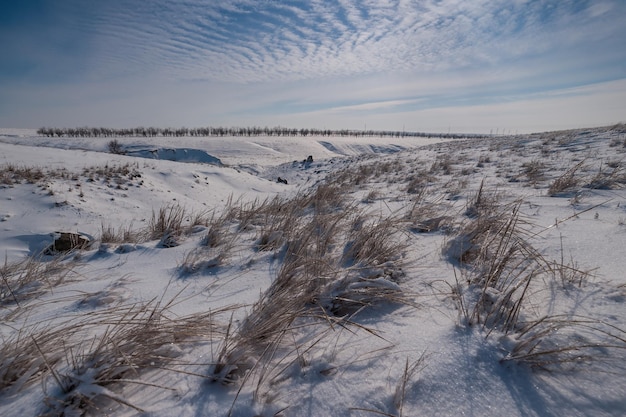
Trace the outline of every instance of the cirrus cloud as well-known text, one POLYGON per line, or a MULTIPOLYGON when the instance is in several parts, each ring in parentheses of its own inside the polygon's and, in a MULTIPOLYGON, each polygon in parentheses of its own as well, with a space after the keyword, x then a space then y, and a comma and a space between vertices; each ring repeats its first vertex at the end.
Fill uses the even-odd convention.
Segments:
MULTIPOLYGON (((618 0, 511 1, 411 0, 257 1, 249 0, 187 0, 179 2, 160 0, 63 1, 41 0, 41 7, 33 8, 6 5, 0 36, 13 42, 3 42, 0 51, 5 58, 0 66, 0 87, 5 93, 0 99, 0 124, 85 124, 85 119, 98 120, 96 109, 111 108, 100 118, 112 124, 127 123, 128 103, 153 109, 155 115, 173 111, 170 124, 224 123, 234 120, 293 120, 292 115, 326 110, 346 114, 380 111, 385 115, 398 112, 387 124, 381 117, 379 128, 395 128, 401 114, 409 123, 412 111, 448 107, 478 106, 530 99, 537 94, 626 79, 626 32, 622 23, 626 5, 618 0), (55 96, 58 101, 55 112, 58 121, 50 120, 51 108, 55 96)), ((152 124, 162 123, 163 118, 155 116, 152 124)), ((309 121, 322 126, 325 120, 309 121)), ((473 129, 487 130, 486 124, 473 129)))

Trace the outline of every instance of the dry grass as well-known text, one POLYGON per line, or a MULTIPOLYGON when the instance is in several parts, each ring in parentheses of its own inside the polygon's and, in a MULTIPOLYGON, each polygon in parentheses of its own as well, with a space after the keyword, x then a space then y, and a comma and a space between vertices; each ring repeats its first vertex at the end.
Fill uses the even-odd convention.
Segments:
POLYGON ((16 313, 30 301, 64 283, 74 274, 70 264, 63 262, 59 257, 48 262, 42 262, 34 258, 30 257, 23 260, 11 263, 6 260, 0 268, 0 306, 5 314, 9 314, 16 313))
MULTIPOLYGON (((501 361, 513 361, 526 364, 534 368, 538 368, 552 370, 595 360, 611 360, 611 353, 617 350, 622 351, 626 350, 626 330, 597 319, 585 317, 566 315, 556 315, 543 317, 526 323, 516 334, 513 348, 501 361)), ((622 362, 616 354, 612 360, 622 362)))
POLYGON ((507 206, 499 212, 491 213, 476 218, 463 229, 458 237, 449 242, 447 250, 449 256, 461 265, 468 267, 466 280, 469 285, 464 299, 459 300, 467 325, 479 324, 490 330, 497 329, 507 333, 516 330, 529 288, 538 276, 548 268, 541 256, 524 238, 525 233, 520 229, 519 202, 507 206))
POLYGON ((214 365, 209 372, 211 378, 223 384, 244 384, 254 370, 258 371, 257 378, 267 378, 267 369, 284 369, 302 358, 298 352, 303 346, 293 349, 287 336, 310 334, 304 338, 310 341, 307 349, 311 349, 337 326, 358 326, 352 320, 357 313, 375 305, 396 303, 413 304, 400 285, 403 243, 400 237, 404 220, 394 218, 374 219, 345 204, 346 194, 340 186, 322 185, 309 193, 302 193, 289 200, 275 199, 256 204, 253 210, 237 210, 238 216, 247 225, 246 230, 258 228, 257 249, 262 250, 275 250, 282 262, 273 283, 264 293, 238 328, 230 328, 214 365))
MULTIPOLYGON (((404 181, 411 201, 402 216, 371 214, 350 197, 358 186, 392 176, 394 163, 358 165, 343 171, 331 181, 290 198, 279 197, 246 203, 229 201, 221 214, 192 213, 177 204, 154 211, 148 227, 139 231, 102 225, 102 243, 112 243, 160 240, 162 247, 174 246, 198 224, 208 228, 199 246, 186 254, 179 268, 184 275, 226 266, 237 245, 244 244, 253 256, 279 262, 273 282, 240 322, 231 321, 227 327, 218 326, 210 313, 178 318, 168 313, 169 306, 154 302, 132 306, 116 306, 50 329, 28 328, 3 341, 0 350, 0 390, 12 394, 37 381, 52 384, 44 415, 101 413, 113 403, 141 412, 140 407, 125 400, 123 385, 136 384, 155 387, 146 371, 170 370, 186 372, 181 357, 187 343, 209 343, 221 335, 221 345, 206 376, 208 380, 238 387, 237 397, 245 384, 256 384, 255 399, 293 376, 295 368, 303 369, 342 329, 376 335, 374 331, 358 323, 363 311, 376 312, 376 306, 415 305, 414 296, 404 288, 405 253, 409 239, 431 237, 412 235, 405 230, 428 232, 440 230, 456 234, 450 237, 443 251, 460 272, 454 292, 463 325, 478 327, 487 336, 497 334, 507 352, 502 361, 515 361, 532 367, 554 369, 608 355, 607 351, 626 348, 625 331, 600 320, 572 315, 541 315, 536 296, 554 289, 554 281, 566 288, 583 287, 591 272, 580 270, 573 259, 547 260, 532 245, 531 227, 520 213, 521 201, 502 204, 503 197, 483 180, 465 204, 445 200, 443 191, 433 200, 431 190, 444 182, 435 175, 450 175, 453 170, 451 157, 441 154, 431 166, 432 175, 421 171, 404 181), (460 211, 450 214, 457 205, 460 211)), ((41 273, 55 286, 54 272, 37 272, 38 264, 23 268, 9 267, 6 263, 1 270, 0 306, 19 307, 43 292, 41 273), (37 279, 29 278, 28 268, 37 279)), ((362 408, 351 408, 380 415, 403 416, 412 381, 423 366, 423 357, 412 364, 407 360, 393 392, 388 412, 362 408)), ((553 196, 577 188, 582 182, 583 160, 551 183, 548 193, 553 196)), ((621 163, 613 163, 605 173, 601 170, 588 186, 617 187, 622 180, 621 163)), ((538 159, 522 166, 522 172, 532 184, 543 181, 546 168, 538 159)), ((446 184, 450 192, 466 198, 469 179, 455 177, 446 184)), ((128 180, 122 172, 106 174, 117 181, 128 180)), ((371 191, 367 199, 387 198, 371 191)), ((479 164, 490 163, 489 157, 482 155, 479 164)), ((106 175, 94 171, 87 175, 106 175)))
POLYGON ((185 221, 187 217, 187 213, 184 207, 177 204, 159 208, 158 213, 152 212, 152 216, 147 227, 146 233, 147 235, 146 240, 161 240, 161 246, 168 247, 178 246, 177 238, 183 234, 185 221))
POLYGON ((207 231, 201 245, 211 248, 218 247, 225 243, 233 240, 234 234, 229 229, 228 219, 223 215, 218 217, 214 213, 208 221, 207 231))
POLYGON ((110 243, 114 244, 127 243, 138 243, 141 239, 141 233, 138 231, 133 229, 132 224, 125 226, 119 226, 117 230, 111 225, 106 225, 102 222, 101 226, 100 243, 110 243))
POLYGON ((626 171, 620 162, 616 161, 613 161, 606 164, 606 169, 601 165, 598 171, 588 182, 585 186, 591 189, 602 189, 607 190, 619 188, 623 188, 626 184, 626 171))
POLYGON ((111 387, 116 383, 131 383, 151 385, 139 379, 146 370, 161 368, 182 354, 179 344, 200 338, 208 338, 215 330, 212 315, 194 316, 190 318, 173 320, 164 315, 164 310, 157 305, 153 307, 147 305, 124 312, 116 323, 91 343, 73 354, 67 371, 58 373, 58 382, 62 396, 48 398, 49 406, 55 413, 61 409, 64 414, 70 410, 84 412, 88 410, 97 411, 101 399, 111 400, 141 411, 139 408, 125 401, 121 395, 112 391, 111 387))
POLYGON ((40 184, 53 179, 58 179, 78 181, 81 175, 86 178, 88 182, 92 182, 98 179, 101 179, 107 182, 114 182, 117 184, 123 184, 142 177, 137 164, 126 163, 121 165, 115 164, 84 168, 81 174, 70 172, 64 168, 48 169, 44 169, 39 167, 25 166, 21 167, 13 164, 6 164, 0 167, 0 184, 9 185, 19 184, 24 182, 30 184, 40 184))
POLYGON ((453 230, 455 221, 454 217, 450 214, 451 204, 444 201, 442 196, 433 199, 430 195, 430 190, 425 188, 413 197, 404 214, 404 219, 410 231, 421 233, 425 233, 441 231, 447 233, 453 230))
POLYGON ((48 375, 57 387, 53 390, 47 390, 44 415, 92 414, 110 408, 112 402, 141 411, 138 407, 125 400, 121 387, 131 384, 169 389, 161 384, 155 384, 146 378, 146 371, 162 369, 177 372, 185 372, 178 360, 184 353, 184 347, 193 344, 210 342, 222 333, 222 327, 216 323, 215 316, 221 312, 201 313, 183 317, 175 317, 167 313, 173 302, 164 304, 154 301, 141 305, 121 306, 97 312, 75 319, 43 332, 33 328, 27 334, 4 343, 2 349, 4 361, 0 367, 5 386, 17 392, 25 385, 39 379, 45 382, 48 375))
POLYGON ((350 410, 359 411, 390 417, 402 417, 405 415, 404 408, 407 398, 407 390, 415 375, 418 372, 424 367, 424 355, 423 355, 415 361, 410 364, 408 357, 406 360, 402 375, 399 378, 394 392, 393 401, 394 413, 381 411, 376 409, 357 407, 351 407, 350 410))
POLYGON ((209 272, 219 267, 225 266, 230 256, 235 243, 234 240, 227 243, 220 244, 219 246, 210 247, 206 246, 201 246, 190 251, 186 254, 182 262, 178 267, 179 271, 183 274, 193 274, 204 271, 205 272, 209 272))
POLYGON ((444 153, 445 154, 439 154, 436 159, 432 164, 430 168, 429 173, 433 175, 439 174, 448 175, 452 175, 452 159, 448 154, 444 153))
POLYGON ((580 288, 592 277, 592 270, 583 270, 579 268, 572 257, 566 264, 564 255, 563 238, 561 234, 560 239, 560 251, 561 255, 559 261, 555 260, 548 263, 548 267, 551 274, 558 282, 559 280, 564 288, 574 285, 580 288))
POLYGON ((112 164, 107 164, 100 166, 93 166, 84 168, 82 172, 82 176, 87 178, 89 182, 100 180, 107 182, 113 182, 120 185, 138 179, 142 178, 138 163, 112 164))
POLYGON ((479 325, 487 337, 494 332, 511 336, 514 341, 504 348, 510 352, 501 360, 523 363, 533 367, 556 369, 566 364, 575 363, 594 358, 608 357, 607 351, 626 348, 626 338, 623 330, 596 319, 581 319, 571 315, 545 315, 537 318, 538 309, 533 296, 550 290, 552 282, 560 282, 565 289, 572 285, 583 286, 591 272, 580 270, 573 261, 566 263, 562 255, 560 261, 548 261, 528 242, 534 235, 529 233, 530 225, 522 219, 519 212, 520 201, 498 209, 488 208, 475 217, 446 245, 445 252, 452 261, 461 267, 463 280, 457 279, 453 294, 457 301, 462 324, 470 326, 479 325))
POLYGON ((0 166, 0 184, 9 185, 19 184, 20 183, 25 182, 29 184, 36 184, 41 182, 46 179, 57 177, 62 177, 67 175, 67 170, 62 169, 51 171, 45 171, 41 168, 37 167, 30 167, 26 166, 22 167, 10 163, 0 166))
POLYGON ((174 247, 179 245, 179 238, 192 232, 195 226, 207 226, 209 221, 208 213, 197 213, 189 212, 182 206, 175 204, 173 205, 168 205, 159 209, 158 213, 152 212, 152 216, 146 228, 142 233, 144 241, 156 240, 160 240, 160 246, 165 247, 174 247))
POLYGON ((397 235, 403 225, 399 219, 391 218, 375 219, 367 222, 367 219, 357 218, 353 223, 352 227, 347 234, 347 241, 342 256, 341 263, 347 267, 351 266, 366 267, 382 265, 386 262, 395 260, 399 258, 403 252, 404 244, 398 243, 397 235))
POLYGON ((213 237, 207 236, 206 246, 216 246, 216 242, 210 243, 208 239, 217 239, 217 227, 220 222, 224 222, 224 218, 218 218, 205 212, 191 212, 177 204, 161 207, 158 212, 153 211, 148 225, 140 229, 134 229, 132 224, 125 226, 121 226, 117 229, 110 225, 101 224, 100 243, 136 243, 159 240, 162 247, 171 247, 178 246, 179 239, 194 232, 194 227, 199 226, 209 227, 209 234, 214 233, 213 237))
POLYGON ((178 317, 169 313, 169 309, 181 301, 175 297, 165 304, 156 300, 143 304, 126 305, 92 312, 69 318, 64 322, 53 325, 44 323, 33 326, 23 326, 21 330, 12 336, 4 338, 0 346, 0 393, 13 396, 39 380, 45 391, 44 408, 40 415, 90 415, 101 413, 115 403, 141 411, 138 407, 125 400, 122 388, 128 384, 169 389, 161 384, 154 384, 145 371, 162 369, 171 372, 185 372, 186 363, 179 360, 188 346, 212 342, 217 337, 223 335, 223 326, 217 323, 216 317, 229 309, 178 317), (53 389, 47 388, 52 381, 53 389))
POLYGON ((59 349, 59 342, 62 337, 69 337, 72 333, 72 328, 65 329, 61 334, 57 329, 43 328, 37 328, 22 330, 15 335, 2 340, 0 347, 0 391, 9 395, 18 393, 26 386, 41 378, 64 357, 64 352, 59 349), (40 351, 46 351, 45 357, 41 355, 40 351))
POLYGON ((180 265, 179 269, 182 274, 192 274, 204 271, 206 272, 225 265, 230 257, 232 252, 240 238, 239 234, 233 231, 232 228, 234 223, 232 219, 233 213, 233 209, 229 204, 220 216, 213 212, 210 217, 204 217, 206 223, 207 231, 202 240, 200 246, 189 251, 180 265))
POLYGON ((400 417, 404 416, 404 406, 407 396, 407 389, 410 382, 418 371, 423 368, 424 354, 420 358, 412 363, 410 363, 407 357, 403 373, 397 384, 394 397, 394 405, 397 411, 396 415, 400 417))
MULTIPOLYGON (((361 161, 357 164, 348 168, 342 170, 334 174, 335 178, 333 182, 335 185, 339 185, 350 188, 353 187, 359 187, 363 188, 368 184, 374 182, 388 181, 398 169, 400 164, 399 161, 388 161, 375 160, 374 162, 366 161, 361 161)), ((363 156, 366 158, 372 156, 363 156)))
POLYGON ((123 145, 116 139, 113 139, 107 143, 107 147, 109 152, 113 154, 117 154, 122 155, 126 154, 126 150, 125 152, 123 145))
POLYGON ((548 196, 555 196, 562 193, 573 190, 579 186, 581 180, 579 172, 584 166, 585 160, 578 163, 572 167, 568 169, 560 176, 553 181, 550 185, 548 189, 548 196))
POLYGON ((522 163, 522 173, 533 186, 540 182, 545 178, 545 172, 547 168, 544 162, 538 159, 534 159, 529 162, 522 163))
POLYGON ((287 200, 277 197, 267 202, 258 213, 258 222, 259 226, 257 230, 256 245, 258 250, 263 251, 272 251, 277 250, 290 240, 297 230, 302 227, 301 222, 302 217, 310 204, 309 199, 305 196, 296 196, 294 199, 287 200))
POLYGON ((495 190, 487 190, 487 185, 484 178, 483 178, 476 193, 467 201, 465 215, 469 217, 478 217, 482 216, 484 218, 493 215, 497 216, 500 209, 499 202, 501 199, 501 195, 495 190))

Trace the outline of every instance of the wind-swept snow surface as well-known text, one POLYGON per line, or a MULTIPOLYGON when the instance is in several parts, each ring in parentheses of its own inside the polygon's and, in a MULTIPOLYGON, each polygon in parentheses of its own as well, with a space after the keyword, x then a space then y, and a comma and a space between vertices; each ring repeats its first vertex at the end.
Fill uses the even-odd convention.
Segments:
POLYGON ((108 154, 106 140, 79 138, 42 138, 29 131, 0 131, 0 250, 6 259, 0 270, 0 415, 301 416, 458 416, 622 416, 626 411, 626 256, 626 126, 496 138, 448 141, 380 138, 117 138, 127 155, 108 154), (90 243, 65 253, 48 249, 58 232, 81 233, 90 243))

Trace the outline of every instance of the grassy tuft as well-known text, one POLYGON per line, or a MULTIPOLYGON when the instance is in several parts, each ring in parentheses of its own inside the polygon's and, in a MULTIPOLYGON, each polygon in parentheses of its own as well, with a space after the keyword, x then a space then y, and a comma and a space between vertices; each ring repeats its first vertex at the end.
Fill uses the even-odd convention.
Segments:
POLYGON ((127 226, 121 226, 116 230, 113 226, 102 223, 101 226, 101 230, 100 239, 101 243, 110 243, 114 244, 125 243, 136 243, 140 241, 141 235, 139 231, 133 230, 132 223, 127 226))
MULTIPOLYGON (((59 361, 55 364, 50 363, 48 353, 39 347, 41 356, 45 358, 56 383, 57 391, 49 394, 45 401, 48 414, 64 414, 101 412, 103 407, 109 407, 112 402, 140 411, 141 409, 127 401, 119 388, 129 384, 169 389, 163 385, 151 383, 146 377, 146 371, 165 368, 172 370, 169 365, 176 361, 184 352, 183 348, 190 343, 210 340, 221 333, 220 326, 215 323, 215 313, 211 312, 182 317, 171 317, 167 312, 172 302, 164 305, 154 301, 143 305, 126 307, 117 307, 106 312, 100 312, 89 319, 73 325, 83 330, 98 328, 105 329, 95 339, 72 347, 65 355, 66 359, 63 364, 59 361)), ((72 340, 58 331, 62 345, 66 346, 72 340)))
POLYGON ((0 307, 9 309, 4 311, 5 314, 18 312, 29 301, 54 288, 65 282, 73 273, 71 266, 63 262, 60 258, 54 259, 49 262, 41 262, 34 258, 30 257, 16 262, 9 262, 6 258, 4 263, 0 268, 0 307))
POLYGON ((580 185, 580 180, 579 172, 584 166, 585 161, 583 160, 578 163, 572 167, 568 169, 560 176, 553 181, 550 185, 548 189, 548 196, 555 196, 562 193, 573 190, 580 185))
POLYGON ((588 362, 597 359, 610 360, 612 352, 617 350, 622 351, 626 350, 626 330, 597 319, 585 317, 566 315, 556 315, 543 317, 526 323, 516 334, 512 348, 502 361, 512 361, 525 364, 534 368, 553 370, 588 362))
POLYGON ((291 347, 287 336, 297 334, 316 334, 308 340, 315 340, 336 326, 353 326, 352 317, 363 309, 382 304, 413 303, 401 287, 403 239, 399 239, 402 234, 404 220, 393 218, 374 218, 346 205, 346 197, 340 186, 323 185, 308 193, 300 193, 290 200, 274 199, 238 210, 232 219, 241 219, 247 226, 245 230, 258 229, 256 244, 259 250, 276 250, 282 262, 270 287, 265 291, 238 328, 230 328, 209 374, 211 379, 227 385, 244 383, 256 369, 258 378, 262 378, 262 370, 274 367, 282 369, 303 359, 291 347))

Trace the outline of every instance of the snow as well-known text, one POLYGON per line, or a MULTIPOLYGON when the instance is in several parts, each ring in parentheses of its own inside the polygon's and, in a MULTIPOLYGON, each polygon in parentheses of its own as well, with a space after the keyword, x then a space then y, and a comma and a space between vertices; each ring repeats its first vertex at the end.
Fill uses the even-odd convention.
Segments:
MULTIPOLYGON (((444 141, 440 139, 349 137, 116 138, 127 154, 108 154, 107 139, 38 137, 34 130, 0 129, 0 252, 5 258, 0 296, 0 416, 61 414, 178 416, 369 416, 373 415, 482 416, 626 416, 626 251, 626 127, 612 127, 492 138, 444 141), (518 325, 508 328, 468 314, 470 303, 483 299, 485 308, 514 305, 520 284, 480 287, 479 277, 502 246, 531 271, 518 325), (94 242, 88 249, 55 256, 41 256, 57 231, 83 233, 94 242), (520 233, 497 245, 495 228, 480 241, 474 233, 485 219, 496 224, 515 212, 520 233), (146 239, 145 232, 161 212, 182 215, 185 232, 146 239), (341 184, 337 206, 317 198, 306 203, 290 204, 329 184, 341 184), (548 190, 557 178, 581 162, 574 186, 550 196, 548 190), (116 233, 133 232, 144 237, 126 241, 99 242, 105 227, 116 233), (557 356, 546 353, 537 358, 557 361, 536 366, 531 352, 576 346, 557 356), (12 280, 21 271, 43 271, 21 289, 12 280), (31 351, 31 362, 13 383, 8 375, 21 369, 17 359, 31 351), (523 360, 517 360, 525 342, 541 341, 523 360), (318 262, 287 270, 290 261, 310 257, 318 262), (111 381, 100 372, 118 366, 111 381), (304 286, 288 287, 304 276, 304 286), (260 325, 274 330, 256 334, 260 325), (25 176, 38 170, 40 178, 25 176)), ((520 271, 507 264, 502 267, 512 281, 520 271)))

